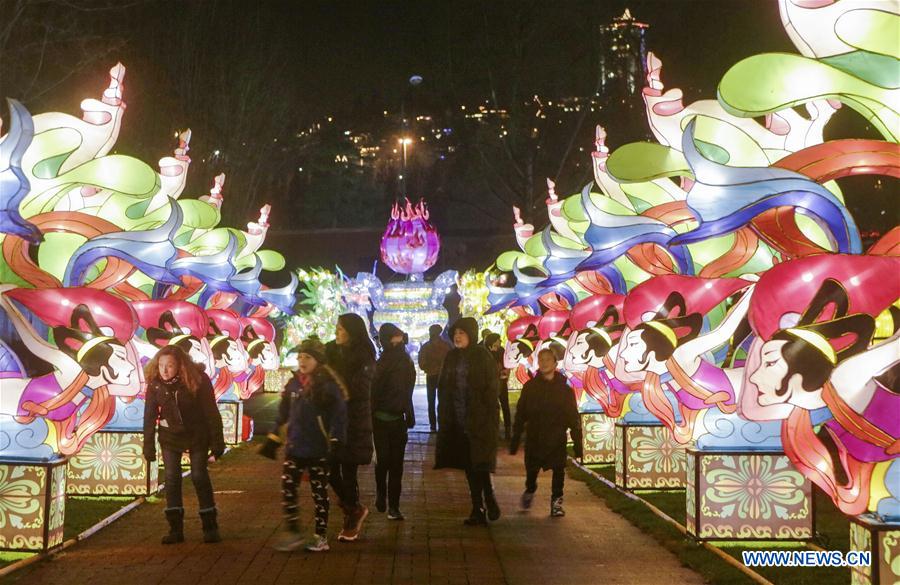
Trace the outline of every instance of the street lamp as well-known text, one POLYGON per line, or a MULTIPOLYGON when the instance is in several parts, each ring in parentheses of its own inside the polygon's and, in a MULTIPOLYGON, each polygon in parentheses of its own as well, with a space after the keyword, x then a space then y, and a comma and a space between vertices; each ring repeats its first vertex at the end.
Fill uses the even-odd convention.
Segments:
POLYGON ((398 143, 402 146, 402 157, 403 165, 402 167, 403 173, 400 177, 402 185, 401 193, 406 197, 406 192, 405 185, 406 183, 404 178, 406 174, 407 156, 407 149, 413 142, 412 138, 406 137, 398 139, 398 143))

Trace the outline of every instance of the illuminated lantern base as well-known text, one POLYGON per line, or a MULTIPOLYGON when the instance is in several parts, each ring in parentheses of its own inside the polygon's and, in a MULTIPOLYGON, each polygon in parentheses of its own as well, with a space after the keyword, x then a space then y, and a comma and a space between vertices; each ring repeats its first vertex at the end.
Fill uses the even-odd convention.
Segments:
POLYGON ((66 491, 66 459, 49 462, 0 461, 0 550, 27 551, 44 551, 60 545, 63 540, 63 527, 65 515, 66 491))
POLYGON ((782 452, 714 451, 687 449, 686 527, 689 534, 700 540, 808 540, 814 536, 814 513, 811 482, 798 472, 782 452))
POLYGON ((583 460, 585 464, 597 464, 612 463, 615 459, 615 427, 616 419, 609 417, 604 412, 581 412, 583 460))
POLYGON ((856 585, 892 585, 900 582, 900 525, 880 523, 865 516, 850 517, 850 551, 870 552, 871 556, 871 562, 869 566, 851 567, 851 584, 856 585))
POLYGON ((225 444, 231 446, 236 445, 242 442, 242 427, 243 405, 242 401, 219 401, 217 405, 222 418, 224 436, 225 444))
POLYGON ((158 466, 155 460, 148 463, 143 456, 143 433, 130 431, 107 431, 101 430, 90 437, 84 447, 68 461, 67 472, 67 494, 78 495, 149 495, 158 492, 158 466))
POLYGON ((280 393, 284 388, 284 386, 290 378, 292 374, 292 370, 285 368, 281 368, 279 369, 266 371, 264 385, 264 392, 271 393, 280 393))
POLYGON ((686 465, 685 448, 673 439, 668 429, 660 424, 630 424, 619 421, 615 425, 615 458, 616 486, 625 489, 650 489, 671 490, 684 489, 686 484, 686 465))

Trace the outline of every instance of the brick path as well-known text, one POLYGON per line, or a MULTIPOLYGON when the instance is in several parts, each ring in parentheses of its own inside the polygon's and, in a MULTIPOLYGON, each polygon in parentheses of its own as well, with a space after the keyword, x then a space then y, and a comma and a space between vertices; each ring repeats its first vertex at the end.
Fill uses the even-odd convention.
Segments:
MULTIPOLYGON (((608 508, 579 482, 566 478, 566 518, 549 519, 549 474, 541 476, 533 510, 523 514, 516 510, 525 475, 521 458, 501 454, 495 484, 504 517, 487 528, 462 526, 461 520, 469 513, 468 493, 463 472, 432 469, 434 435, 413 431, 407 451, 402 507, 407 519, 403 522, 389 522, 373 508, 360 542, 346 544, 335 541, 341 522, 341 511, 333 511, 329 529, 332 549, 326 554, 280 553, 270 548, 280 535, 279 464, 255 455, 249 447, 235 450, 211 468, 224 542, 216 545, 203 545, 193 488, 186 484, 186 544, 165 547, 158 542, 165 529, 161 502, 146 503, 99 533, 49 560, 16 572, 7 579, 12 583, 119 585, 138 584, 251 583, 255 585, 303 583, 369 584, 378 583, 442 584, 549 584, 702 583, 701 577, 680 565, 674 556, 608 508)), ((372 503, 374 487, 372 466, 361 468, 360 479, 363 502, 372 503)), ((308 483, 304 482, 301 493, 306 527, 312 528, 308 483)), ((424 409, 419 409, 418 420, 428 422, 424 409)), ((263 409, 275 398, 262 396, 263 409)))

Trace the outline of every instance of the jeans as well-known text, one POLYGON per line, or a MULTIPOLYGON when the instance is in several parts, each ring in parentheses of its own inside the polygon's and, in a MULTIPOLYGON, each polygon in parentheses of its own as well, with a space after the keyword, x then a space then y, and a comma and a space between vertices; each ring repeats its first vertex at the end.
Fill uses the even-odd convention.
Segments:
POLYGON ((436 412, 437 396, 437 387, 439 379, 439 374, 428 374, 426 377, 426 384, 429 422, 431 430, 436 430, 437 426, 436 412))
MULTIPOLYGON (((191 450, 190 452, 190 460, 191 478, 198 497, 200 512, 211 510, 215 508, 215 504, 212 486, 207 467, 208 450, 191 450)), ((172 450, 163 448, 163 460, 165 468, 165 488, 167 509, 176 509, 183 508, 181 451, 172 450)))
MULTIPOLYGON (((552 478, 551 497, 555 499, 563 496, 565 473, 565 466, 552 468, 552 478)), ((541 467, 535 466, 526 468, 526 491, 532 493, 536 492, 537 486, 537 477, 541 467)))
POLYGON ((298 489, 304 468, 308 470, 314 505, 315 519, 315 534, 323 536, 327 533, 327 528, 329 512, 327 461, 323 459, 316 461, 302 461, 288 456, 283 463, 282 488, 282 498, 283 510, 288 530, 295 532, 299 532, 298 489))
POLYGON ((405 420, 401 419, 394 421, 383 421, 376 418, 373 423, 374 442, 377 460, 375 469, 376 481, 376 488, 379 495, 387 493, 388 506, 393 509, 398 509, 401 491, 405 450, 408 438, 405 420))
POLYGON ((494 494, 491 476, 490 472, 486 470, 466 470, 466 476, 469 487, 473 510, 483 510, 485 501, 494 499, 494 494))
POLYGON ((356 464, 337 461, 332 461, 330 468, 329 482, 335 492, 341 500, 340 505, 346 510, 352 510, 359 506, 358 465, 356 464))

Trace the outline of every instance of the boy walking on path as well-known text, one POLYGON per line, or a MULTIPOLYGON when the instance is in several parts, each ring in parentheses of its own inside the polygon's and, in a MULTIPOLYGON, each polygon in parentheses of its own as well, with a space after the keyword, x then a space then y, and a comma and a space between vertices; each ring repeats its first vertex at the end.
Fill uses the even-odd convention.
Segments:
POLYGON ((560 517, 565 515, 563 507, 563 492, 565 475, 567 430, 571 433, 576 457, 582 457, 582 432, 575 397, 564 376, 557 371, 557 358, 551 349, 545 348, 540 351, 538 356, 539 374, 524 385, 517 405, 513 433, 509 450, 510 454, 516 454, 522 433, 526 433, 525 448, 526 486, 521 499, 521 509, 530 509, 537 486, 537 477, 540 470, 552 470, 551 516, 560 517))

